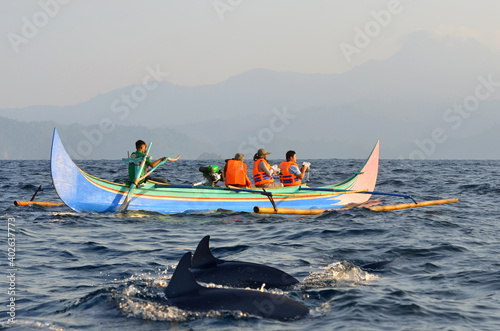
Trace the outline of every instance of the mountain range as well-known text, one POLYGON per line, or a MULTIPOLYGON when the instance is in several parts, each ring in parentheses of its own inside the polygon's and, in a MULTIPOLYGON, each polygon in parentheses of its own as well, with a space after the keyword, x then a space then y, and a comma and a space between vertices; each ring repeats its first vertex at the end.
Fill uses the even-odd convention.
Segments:
POLYGON ((436 38, 420 30, 408 36, 400 50, 388 59, 368 62, 342 74, 302 74, 258 69, 243 73, 218 84, 189 87, 162 82, 145 95, 143 86, 132 86, 96 96, 87 102, 65 107, 41 106, 0 110, 0 159, 28 159, 49 158, 52 127, 57 127, 65 145, 73 151, 73 157, 83 159, 122 158, 125 151, 133 149, 133 142, 138 139, 154 142, 156 148, 167 149, 186 158, 230 158, 238 151, 245 153, 247 160, 261 146, 280 156, 290 149, 296 150, 300 158, 365 158, 376 141, 381 139, 381 158, 470 159, 500 159, 500 152, 490 148, 500 137, 500 67, 497 54, 474 39, 436 38), (483 93, 479 99, 476 95, 479 87, 483 93))

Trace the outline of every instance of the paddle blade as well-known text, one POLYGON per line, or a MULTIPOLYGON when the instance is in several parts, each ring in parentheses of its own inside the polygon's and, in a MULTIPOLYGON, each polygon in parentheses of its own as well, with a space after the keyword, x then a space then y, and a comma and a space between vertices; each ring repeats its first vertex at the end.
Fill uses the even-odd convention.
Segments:
POLYGON ((120 207, 118 208, 118 212, 122 212, 126 210, 133 196, 133 192, 135 188, 135 184, 133 182, 130 187, 126 197, 124 201, 120 207))

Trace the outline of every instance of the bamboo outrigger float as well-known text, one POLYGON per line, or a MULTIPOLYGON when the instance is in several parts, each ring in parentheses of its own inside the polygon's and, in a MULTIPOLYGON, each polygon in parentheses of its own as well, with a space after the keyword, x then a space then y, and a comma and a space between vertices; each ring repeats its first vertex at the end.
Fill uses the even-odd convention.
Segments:
MULTIPOLYGON (((389 211, 421 207, 433 205, 438 205, 442 204, 455 203, 459 201, 456 197, 452 199, 448 199, 436 200, 402 204, 381 206, 374 206, 372 207, 359 205, 361 207, 367 208, 373 211, 389 211)), ((256 213, 274 214, 305 215, 316 215, 321 214, 325 212, 333 211, 333 209, 298 209, 280 208, 276 210, 274 208, 266 207, 260 207, 256 206, 253 211, 256 213)))
POLYGON ((63 205, 65 204, 62 202, 52 202, 34 201, 35 198, 38 193, 39 192, 48 189, 53 189, 53 187, 45 187, 45 188, 40 185, 37 189, 32 197, 29 201, 25 201, 19 200, 14 201, 14 205, 24 207, 32 205, 37 205, 45 207, 51 207, 63 205))

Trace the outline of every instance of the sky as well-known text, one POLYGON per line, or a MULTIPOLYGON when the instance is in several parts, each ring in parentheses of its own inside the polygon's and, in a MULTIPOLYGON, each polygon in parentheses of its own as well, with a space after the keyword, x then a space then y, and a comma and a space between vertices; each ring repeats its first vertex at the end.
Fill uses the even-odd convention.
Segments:
POLYGON ((193 86, 218 83, 249 70, 260 68, 283 72, 334 74, 348 71, 369 60, 381 60, 389 57, 400 48, 405 36, 420 29, 437 35, 476 39, 493 50, 500 51, 500 0, 329 0, 182 0, 0 0, 0 108, 19 108, 37 105, 71 105, 86 101, 102 93, 155 79, 150 73, 152 69, 158 73, 156 78, 178 85, 193 86))

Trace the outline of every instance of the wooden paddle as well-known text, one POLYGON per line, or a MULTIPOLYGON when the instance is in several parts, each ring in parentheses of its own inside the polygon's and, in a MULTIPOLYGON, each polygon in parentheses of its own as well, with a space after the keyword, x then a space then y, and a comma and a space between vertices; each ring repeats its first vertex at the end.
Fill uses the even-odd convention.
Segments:
POLYGON ((130 186, 128 193, 124 201, 120 207, 118 208, 118 212, 121 212, 126 210, 133 196, 133 193, 140 181, 141 175, 147 160, 150 148, 151 148, 152 143, 151 141, 147 148, 145 155, 138 170, 136 170, 135 178, 133 182, 130 186))
POLYGON ((165 163, 173 154, 172 152, 171 154, 162 161, 160 162, 154 167, 143 176, 139 179, 139 183, 140 182, 146 178, 156 169, 161 165, 165 163))
POLYGON ((230 185, 228 185, 227 188, 233 191, 245 192, 257 194, 261 194, 266 196, 269 200, 273 206, 273 208, 276 212, 278 210, 273 198, 273 193, 269 192, 267 192, 263 187, 261 191, 246 189, 241 189, 241 188, 230 185))

